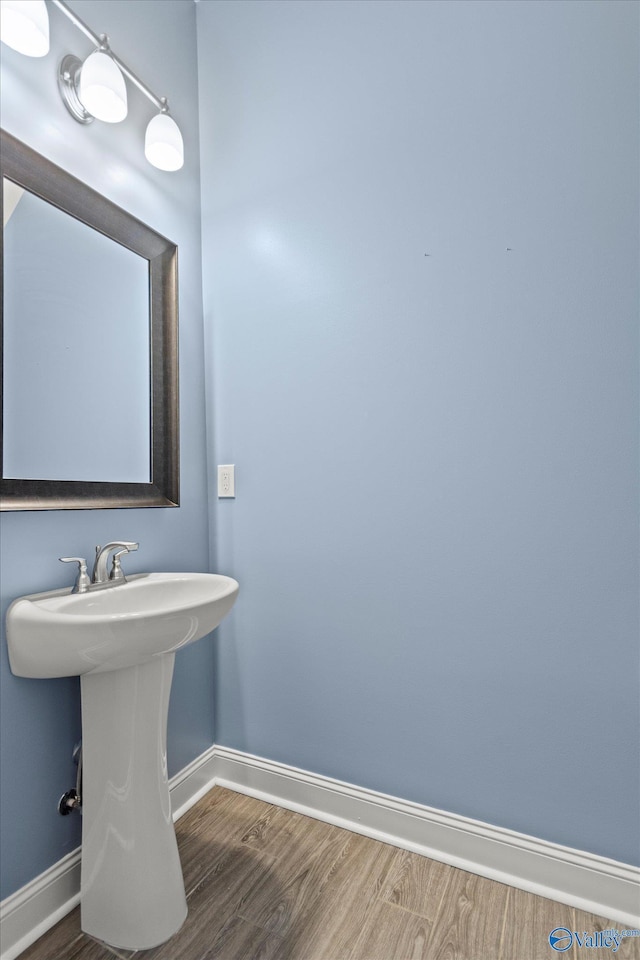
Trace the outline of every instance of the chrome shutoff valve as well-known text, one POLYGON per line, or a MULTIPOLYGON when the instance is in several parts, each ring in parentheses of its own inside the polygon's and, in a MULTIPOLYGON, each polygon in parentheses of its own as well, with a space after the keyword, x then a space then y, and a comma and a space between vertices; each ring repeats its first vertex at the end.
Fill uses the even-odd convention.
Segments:
POLYGON ((80 808, 81 802, 76 789, 72 788, 64 793, 60 799, 58 805, 58 811, 63 816, 67 816, 75 810, 80 808))

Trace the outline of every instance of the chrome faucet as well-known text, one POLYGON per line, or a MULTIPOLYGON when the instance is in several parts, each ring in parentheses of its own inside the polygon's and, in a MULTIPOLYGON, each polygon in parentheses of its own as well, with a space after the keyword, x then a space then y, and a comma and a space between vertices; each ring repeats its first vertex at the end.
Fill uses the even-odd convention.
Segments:
POLYGON ((126 581, 121 567, 120 556, 137 550, 139 546, 138 542, 118 541, 108 542, 105 546, 96 546, 94 564, 91 581, 92 586, 126 581), (114 554, 111 572, 107 576, 107 565, 109 554, 114 550, 118 551, 114 554))
POLYGON ((85 558, 75 557, 69 557, 59 558, 63 563, 74 562, 78 564, 78 575, 71 593, 84 593, 90 590, 113 586, 119 583, 126 583, 126 579, 122 570, 120 557, 130 552, 137 550, 139 546, 138 542, 118 541, 107 543, 104 547, 97 546, 95 560, 91 579, 89 579, 85 558), (107 577, 107 564, 109 553, 116 549, 113 559, 111 572, 107 577))

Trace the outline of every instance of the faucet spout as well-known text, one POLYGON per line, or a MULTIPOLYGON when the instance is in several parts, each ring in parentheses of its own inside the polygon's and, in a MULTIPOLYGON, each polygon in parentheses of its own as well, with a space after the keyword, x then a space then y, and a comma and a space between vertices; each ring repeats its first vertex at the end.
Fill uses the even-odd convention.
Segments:
POLYGON ((109 554, 116 549, 121 553, 127 552, 132 552, 138 549, 140 543, 125 541, 112 541, 103 546, 97 546, 91 584, 109 583, 109 577, 107 571, 107 566, 109 554))

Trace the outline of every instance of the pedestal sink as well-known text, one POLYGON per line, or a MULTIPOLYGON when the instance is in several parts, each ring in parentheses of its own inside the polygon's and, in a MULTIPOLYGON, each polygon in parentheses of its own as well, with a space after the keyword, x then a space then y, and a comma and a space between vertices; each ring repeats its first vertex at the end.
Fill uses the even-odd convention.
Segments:
POLYGON ((7 613, 7 638, 12 673, 22 677, 47 678, 77 675, 81 677, 83 743, 81 922, 84 932, 113 946, 131 950, 148 949, 165 941, 181 927, 188 910, 171 813, 166 760, 166 723, 175 651, 211 633, 233 606, 239 589, 237 581, 222 575, 198 573, 151 573, 130 576, 127 581, 103 589, 74 594, 65 589, 25 596, 13 602, 7 613))

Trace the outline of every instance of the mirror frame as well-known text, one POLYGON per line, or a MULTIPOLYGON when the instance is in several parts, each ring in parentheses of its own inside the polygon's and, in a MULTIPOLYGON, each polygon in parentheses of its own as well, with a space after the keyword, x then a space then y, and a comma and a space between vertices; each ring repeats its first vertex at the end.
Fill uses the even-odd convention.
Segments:
MULTIPOLYGON (((2 477, 2 398, 0 394, 0 511, 10 511, 179 506, 179 403, 178 380, 178 297, 177 246, 112 202, 2 129, 0 133, 0 174, 80 221, 149 261, 150 345, 150 462, 150 483, 87 481, 64 481, 49 479, 11 479, 2 477)), ((0 386, 2 374, 3 318, 0 312, 0 386)), ((0 270, 3 266, 3 248, 0 246, 0 270)), ((69 410, 69 422, 73 421, 73 412, 69 410)))

